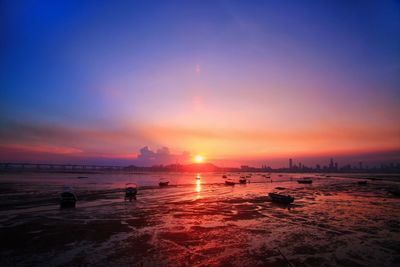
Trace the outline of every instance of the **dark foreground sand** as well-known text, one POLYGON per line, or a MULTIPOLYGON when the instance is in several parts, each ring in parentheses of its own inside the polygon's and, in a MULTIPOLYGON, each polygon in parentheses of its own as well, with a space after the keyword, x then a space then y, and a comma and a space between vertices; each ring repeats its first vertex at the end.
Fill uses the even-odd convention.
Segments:
POLYGON ((86 190, 78 191, 79 201, 77 209, 63 210, 58 209, 56 195, 33 190, 27 192, 23 190, 24 186, 14 183, 0 183, 0 226, 0 266, 223 266, 400 266, 400 199, 390 195, 386 190, 398 186, 397 182, 372 181, 366 186, 359 186, 353 179, 330 179, 329 182, 316 182, 310 186, 290 182, 238 185, 232 188, 221 184, 174 186, 165 189, 149 188, 140 191, 137 201, 124 203, 122 189, 86 190), (280 191, 292 194, 296 199, 295 204, 287 207, 271 203, 265 195, 277 186, 286 188, 280 191))

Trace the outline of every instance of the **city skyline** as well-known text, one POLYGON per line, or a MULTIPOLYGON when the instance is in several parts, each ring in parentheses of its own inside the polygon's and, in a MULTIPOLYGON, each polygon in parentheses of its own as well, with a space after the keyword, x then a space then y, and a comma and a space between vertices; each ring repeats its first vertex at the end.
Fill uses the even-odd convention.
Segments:
POLYGON ((153 171, 182 172, 269 172, 307 173, 386 173, 398 173, 400 170, 400 162, 393 162, 386 164, 383 163, 378 166, 370 166, 361 161, 354 165, 346 163, 340 166, 332 157, 326 165, 317 163, 315 166, 308 166, 300 162, 294 163, 290 157, 288 166, 275 168, 265 164, 261 164, 261 166, 256 166, 242 165, 238 167, 228 166, 218 166, 212 163, 200 161, 193 163, 182 164, 178 162, 171 164, 156 164, 149 166, 134 165, 132 164, 123 166, 119 165, 104 165, 64 163, 54 163, 0 162, 0 171, 9 172, 17 171, 18 172, 24 171, 31 172, 81 172, 105 172, 109 171, 116 172, 148 171, 153 172, 153 171))

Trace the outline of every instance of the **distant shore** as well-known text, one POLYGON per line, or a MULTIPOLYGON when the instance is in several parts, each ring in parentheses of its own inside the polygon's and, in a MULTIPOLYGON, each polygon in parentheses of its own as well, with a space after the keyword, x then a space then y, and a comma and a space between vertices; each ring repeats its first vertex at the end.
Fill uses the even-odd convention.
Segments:
POLYGON ((156 165, 149 167, 131 165, 127 166, 115 165, 72 164, 40 163, 0 162, 0 172, 33 172, 56 173, 105 173, 112 172, 131 173, 154 172, 190 173, 207 172, 235 172, 240 173, 244 172, 249 173, 309 173, 324 174, 328 175, 333 174, 347 174, 351 173, 374 174, 400 174, 400 164, 383 165, 379 168, 375 167, 371 168, 352 168, 348 165, 341 168, 334 164, 330 167, 316 168, 307 167, 303 165, 302 168, 295 167, 291 168, 273 168, 264 166, 260 168, 244 165, 239 168, 235 167, 220 167, 210 163, 177 164, 161 165, 156 165))

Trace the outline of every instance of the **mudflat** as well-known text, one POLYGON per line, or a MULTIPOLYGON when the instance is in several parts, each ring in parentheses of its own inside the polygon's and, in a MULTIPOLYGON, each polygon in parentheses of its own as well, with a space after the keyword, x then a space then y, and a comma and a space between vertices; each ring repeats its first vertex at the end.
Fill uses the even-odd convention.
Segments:
POLYGON ((0 252, 0 266, 224 266, 400 266, 400 198, 390 194, 389 190, 399 187, 399 183, 392 180, 369 181, 367 185, 360 186, 355 178, 315 177, 312 185, 302 185, 287 177, 280 180, 271 181, 260 178, 246 185, 225 186, 222 182, 205 183, 193 180, 193 184, 176 184, 163 188, 155 186, 140 186, 136 201, 124 201, 124 189, 121 185, 104 188, 88 185, 75 188, 78 199, 77 207, 73 209, 60 209, 58 205, 58 193, 61 189, 60 182, 53 185, 36 181, 13 182, 9 180, 0 182, 0 252), (273 204, 266 195, 270 192, 277 192, 295 197, 294 203, 290 205, 273 204))

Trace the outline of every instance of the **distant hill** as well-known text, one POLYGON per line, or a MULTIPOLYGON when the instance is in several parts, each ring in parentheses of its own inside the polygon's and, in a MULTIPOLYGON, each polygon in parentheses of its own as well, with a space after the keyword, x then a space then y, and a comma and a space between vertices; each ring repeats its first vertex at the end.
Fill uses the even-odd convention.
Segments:
POLYGON ((208 171, 217 171, 221 170, 221 168, 211 163, 193 163, 195 164, 191 164, 183 165, 182 168, 185 171, 197 171, 201 172, 208 171))

